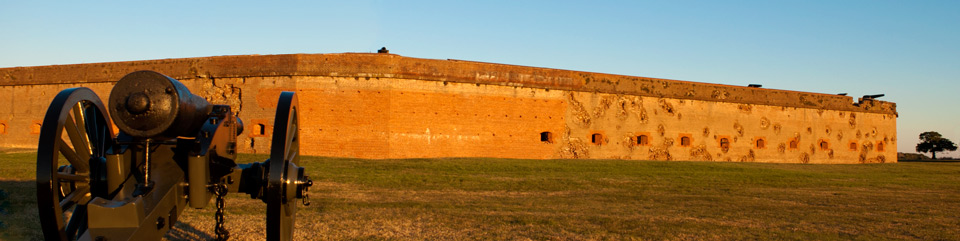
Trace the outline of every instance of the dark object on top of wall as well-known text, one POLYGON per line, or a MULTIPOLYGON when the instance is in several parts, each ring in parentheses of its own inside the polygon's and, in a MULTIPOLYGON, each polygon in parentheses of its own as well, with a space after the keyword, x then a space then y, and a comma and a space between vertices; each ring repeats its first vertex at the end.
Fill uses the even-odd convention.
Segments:
POLYGON ((861 98, 866 99, 874 99, 879 98, 885 96, 885 94, 878 94, 874 95, 865 95, 861 98))

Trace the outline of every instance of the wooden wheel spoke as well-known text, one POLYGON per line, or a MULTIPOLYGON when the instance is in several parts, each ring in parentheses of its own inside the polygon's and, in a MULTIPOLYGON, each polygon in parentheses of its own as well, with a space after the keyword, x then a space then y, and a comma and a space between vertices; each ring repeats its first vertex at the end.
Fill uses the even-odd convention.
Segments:
POLYGON ((68 240, 72 240, 76 238, 77 232, 80 230, 84 230, 87 222, 87 213, 86 206, 78 206, 74 212, 71 216, 65 228, 65 231, 68 236, 68 240))
POLYGON ((290 153, 289 151, 286 157, 285 156, 286 161, 294 162, 294 158, 297 157, 298 153, 298 150, 292 150, 290 153))
POLYGON ((287 151, 284 157, 285 160, 294 161, 294 158, 298 157, 299 151, 299 147, 296 145, 292 145, 294 146, 289 146, 287 149, 287 151))
POLYGON ((107 148, 107 141, 110 137, 108 133, 107 124, 104 119, 98 117, 102 116, 98 109, 92 108, 88 108, 85 112, 86 122, 88 126, 88 135, 90 139, 91 147, 90 145, 92 156, 104 156, 107 148))
POLYGON ((96 156, 103 156, 100 153, 103 145, 101 144, 102 136, 100 132, 100 121, 96 118, 98 114, 95 109, 87 108, 83 111, 86 125, 87 135, 89 139, 91 155, 96 156))
MULTIPOLYGON (((287 140, 285 142, 285 146, 284 146, 286 149, 284 153, 285 153, 285 157, 289 157, 289 153, 293 152, 292 144, 295 140, 295 138, 287 138, 287 140)), ((289 134, 288 135, 289 137, 289 134)))
POLYGON ((61 210, 65 210, 68 209, 77 203, 71 200, 77 196, 77 192, 75 191, 65 197, 64 199, 60 200, 59 204, 61 208, 61 210))
POLYGON ((73 120, 72 122, 70 117, 65 122, 64 127, 70 140, 74 150, 78 157, 82 160, 89 160, 91 155, 89 147, 89 140, 85 133, 82 135, 81 134, 77 125, 73 120))
POLYGON ((66 209, 63 207, 67 207, 71 206, 76 203, 89 194, 89 187, 82 187, 75 190, 62 199, 59 204, 61 208, 61 210, 66 209))
POLYGON ((95 123, 91 123, 88 119, 89 116, 86 112, 84 106, 84 102, 79 102, 73 106, 72 110, 74 119, 78 129, 77 129, 79 133, 86 145, 85 146, 90 152, 92 156, 92 149, 91 143, 92 139, 89 134, 89 125, 95 123))
POLYGON ((57 177, 60 179, 67 180, 75 182, 87 182, 89 181, 89 177, 84 175, 80 175, 64 173, 57 173, 57 177))
POLYGON ((85 172, 89 170, 89 166, 88 159, 81 159, 75 151, 69 147, 63 139, 59 139, 59 151, 75 169, 81 172, 85 172))
POLYGON ((292 115, 293 119, 287 127, 287 139, 285 145, 286 151, 284 156, 285 160, 289 160, 297 154, 299 150, 298 141, 299 136, 298 126, 296 122, 297 113, 295 111, 292 115))
POLYGON ((61 210, 68 210, 73 207, 76 206, 76 203, 70 202, 68 202, 61 205, 61 210))
MULTIPOLYGON (((285 148, 286 148, 286 150, 284 158, 288 160, 293 157, 297 152, 298 154, 299 149, 296 133, 295 131, 293 138, 288 138, 285 148)), ((296 128, 295 125, 294 128, 296 128)))

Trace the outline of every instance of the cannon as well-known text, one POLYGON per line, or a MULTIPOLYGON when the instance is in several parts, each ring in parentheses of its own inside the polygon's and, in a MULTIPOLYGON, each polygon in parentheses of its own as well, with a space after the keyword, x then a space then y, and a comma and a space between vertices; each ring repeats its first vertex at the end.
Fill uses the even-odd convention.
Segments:
POLYGON ((42 230, 46 240, 159 240, 177 223, 178 215, 187 207, 202 209, 215 197, 217 207, 215 232, 218 240, 228 240, 229 234, 224 227, 224 196, 228 193, 248 194, 251 198, 262 200, 266 205, 266 234, 268 240, 291 240, 299 201, 309 206, 308 190, 313 183, 299 164, 299 108, 295 92, 282 92, 277 103, 269 160, 237 165, 237 137, 243 130, 243 123, 231 110, 230 105, 215 105, 192 93, 179 81, 154 71, 136 71, 121 78, 113 88, 106 107, 92 90, 82 87, 66 89, 57 94, 48 109, 42 123, 37 152, 37 201, 42 230))

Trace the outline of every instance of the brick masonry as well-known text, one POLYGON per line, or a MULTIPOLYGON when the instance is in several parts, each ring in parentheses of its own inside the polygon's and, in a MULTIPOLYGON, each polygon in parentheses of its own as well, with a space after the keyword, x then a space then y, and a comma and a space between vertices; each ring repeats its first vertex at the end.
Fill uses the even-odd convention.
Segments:
POLYGON ((297 90, 302 110, 301 141, 303 154, 340 157, 381 158, 490 157, 509 158, 594 158, 809 163, 863 163, 896 161, 896 104, 868 99, 854 102, 852 97, 812 93, 561 70, 454 60, 418 59, 389 54, 316 54, 232 56, 14 68, 0 70, 0 135, 0 146, 36 148, 38 125, 54 95, 62 89, 79 86, 89 87, 105 100, 114 81, 135 70, 153 70, 181 80, 192 92, 218 104, 229 104, 245 122, 246 130, 239 138, 240 152, 268 153, 276 101, 281 91, 297 90))

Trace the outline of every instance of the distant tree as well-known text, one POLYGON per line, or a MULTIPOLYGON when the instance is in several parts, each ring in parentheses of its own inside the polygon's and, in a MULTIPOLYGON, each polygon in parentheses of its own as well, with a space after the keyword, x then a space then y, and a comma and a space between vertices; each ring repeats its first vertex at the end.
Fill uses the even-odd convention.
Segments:
POLYGON ((930 131, 919 134, 919 138, 921 142, 917 144, 916 149, 919 152, 929 152, 932 154, 932 158, 936 160, 936 152, 951 151, 957 150, 958 146, 948 139, 942 137, 938 132, 930 131))

